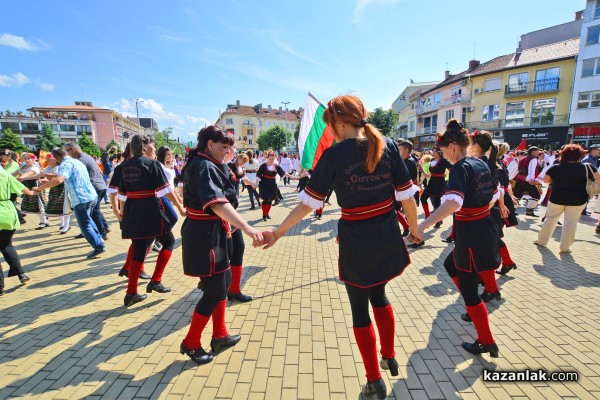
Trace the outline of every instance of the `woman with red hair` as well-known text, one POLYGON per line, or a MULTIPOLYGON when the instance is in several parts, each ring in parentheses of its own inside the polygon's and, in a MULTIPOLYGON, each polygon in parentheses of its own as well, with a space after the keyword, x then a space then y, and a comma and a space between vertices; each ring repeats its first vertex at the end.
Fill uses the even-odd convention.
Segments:
POLYGON ((368 123, 366 109, 359 98, 347 95, 337 97, 330 101, 322 119, 332 128, 337 145, 329 148, 323 153, 304 190, 299 195, 300 203, 273 232, 265 232, 266 249, 271 246, 313 209, 321 209, 329 189, 333 188, 342 213, 338 226, 339 260, 340 280, 344 282, 349 297, 352 313, 354 335, 366 370, 367 382, 362 392, 365 396, 376 394, 379 399, 387 397, 387 389, 378 367, 389 370, 393 376, 398 375, 398 364, 395 358, 395 317, 393 308, 385 294, 385 287, 388 282, 401 274, 411 261, 401 233, 394 208, 394 199, 401 202, 411 230, 418 241, 423 241, 417 232, 417 214, 414 196, 415 190, 407 168, 395 143, 381 134, 374 125, 368 123), (372 307, 381 343, 381 359, 378 365, 377 344, 374 328, 369 315, 369 302, 372 307))
POLYGON ((561 234, 560 247, 560 253, 571 253, 570 248, 574 241, 577 224, 589 198, 586 189, 587 180, 593 177, 600 181, 600 174, 594 166, 580 163, 583 153, 583 148, 575 143, 564 146, 561 152, 560 163, 549 168, 544 176, 543 181, 548 184, 552 183, 552 190, 548 204, 545 220, 540 230, 535 244, 539 246, 546 246, 555 229, 561 215, 564 214, 564 222, 561 234))

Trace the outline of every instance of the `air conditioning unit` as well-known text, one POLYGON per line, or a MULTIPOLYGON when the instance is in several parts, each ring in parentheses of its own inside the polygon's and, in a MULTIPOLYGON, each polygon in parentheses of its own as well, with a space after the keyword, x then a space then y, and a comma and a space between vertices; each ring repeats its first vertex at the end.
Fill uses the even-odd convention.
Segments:
POLYGON ((503 138, 504 136, 503 137, 503 132, 499 131, 498 132, 494 132, 493 134, 494 138, 503 138))
POLYGON ((474 111, 475 109, 475 107, 473 106, 469 106, 468 108, 467 106, 467 111, 470 112, 474 111))
POLYGON ((480 94, 484 91, 483 90, 479 88, 475 88, 477 89, 474 89, 474 93, 476 94, 480 94))
POLYGON ((468 80, 464 79, 460 81, 460 85, 462 86, 466 86, 467 82, 467 81, 468 80))

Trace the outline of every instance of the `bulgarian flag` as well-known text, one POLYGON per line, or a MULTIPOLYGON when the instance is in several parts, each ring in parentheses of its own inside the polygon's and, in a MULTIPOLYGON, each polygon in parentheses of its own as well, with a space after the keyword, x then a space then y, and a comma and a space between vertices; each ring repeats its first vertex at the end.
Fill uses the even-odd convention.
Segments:
POLYGON ((314 169, 322 154, 326 149, 332 146, 334 139, 331 129, 323 120, 323 114, 326 109, 311 93, 309 93, 305 104, 304 111, 300 126, 298 144, 300 158, 302 168, 307 169, 314 169))

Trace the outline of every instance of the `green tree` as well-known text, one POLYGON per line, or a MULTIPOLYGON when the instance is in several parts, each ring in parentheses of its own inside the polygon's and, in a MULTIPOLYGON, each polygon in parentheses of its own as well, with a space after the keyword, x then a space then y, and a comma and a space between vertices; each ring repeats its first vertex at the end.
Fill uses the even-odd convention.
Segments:
POLYGON ((300 124, 296 124, 296 126, 295 130, 293 134, 294 136, 294 140, 297 148, 299 148, 299 144, 298 142, 300 130, 300 124))
POLYGON ((7 149, 11 150, 15 152, 20 153, 27 150, 26 146, 22 142, 18 135, 14 134, 10 128, 5 128, 0 134, 0 150, 7 149))
POLYGON ((85 132, 83 132, 79 138, 78 143, 82 151, 92 156, 96 156, 98 157, 102 155, 102 152, 100 148, 89 138, 85 132))
POLYGON ((394 111, 390 109, 385 111, 381 108, 376 108, 373 112, 369 113, 368 119, 367 119, 369 123, 374 125, 380 130, 383 135, 390 137, 393 135, 395 129, 398 122, 398 115, 394 111))
POLYGON ((122 151, 120 144, 113 139, 111 139, 111 140, 106 146, 104 150, 104 152, 108 152, 111 155, 119 153, 122 151))
POLYGON ((62 144, 60 139, 53 130, 49 124, 44 124, 42 130, 41 134, 37 134, 37 141, 36 148, 38 151, 41 150, 49 151, 56 147, 60 147, 62 144))
POLYGON ((259 150, 263 151, 266 150, 271 149, 275 150, 279 152, 291 142, 292 138, 292 132, 278 125, 276 125, 264 131, 258 136, 257 143, 259 150))
POLYGON ((168 127, 164 129, 155 133, 154 136, 156 150, 163 146, 168 146, 172 151, 174 155, 178 154, 185 155, 185 145, 180 143, 176 140, 174 136, 172 127, 168 127))

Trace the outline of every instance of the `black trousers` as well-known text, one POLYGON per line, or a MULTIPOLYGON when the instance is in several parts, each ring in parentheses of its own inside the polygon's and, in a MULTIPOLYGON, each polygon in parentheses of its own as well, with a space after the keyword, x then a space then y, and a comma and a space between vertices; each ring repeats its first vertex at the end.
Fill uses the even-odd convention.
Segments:
POLYGON ((222 273, 216 274, 209 277, 202 277, 203 289, 203 294, 198 303, 195 309, 198 313, 204 316, 210 316, 218 303, 226 299, 231 281, 231 270, 229 269, 222 273))
POLYGON ((423 193, 421 197, 421 201, 422 203, 426 203, 428 199, 431 199, 431 202, 434 210, 438 208, 441 204, 441 197, 435 196, 433 196, 425 192, 426 193, 423 193))
MULTIPOLYGON (((12 244, 12 240, 15 230, 0 230, 0 250, 6 262, 9 266, 8 276, 15 276, 24 273, 17 252, 12 244)), ((0 264, 0 289, 4 289, 4 275, 0 264)))
POLYGON ((132 239, 132 243, 134 248, 132 259, 138 262, 144 262, 146 256, 150 247, 153 243, 155 239, 162 245, 164 250, 172 251, 175 243, 174 233, 170 232, 166 234, 157 238, 137 239, 132 239))
POLYGON ((361 288, 349 284, 345 284, 350 302, 352 313, 353 323, 353 327, 360 328, 369 326, 372 323, 369 315, 369 302, 372 307, 385 307, 390 304, 385 294, 385 289, 386 283, 369 288, 361 288))
POLYGON ((245 245, 242 231, 239 228, 232 233, 232 237, 227 240, 231 240, 231 246, 229 246, 232 250, 232 254, 230 254, 230 265, 237 266, 243 266, 243 258, 245 249, 245 245))

